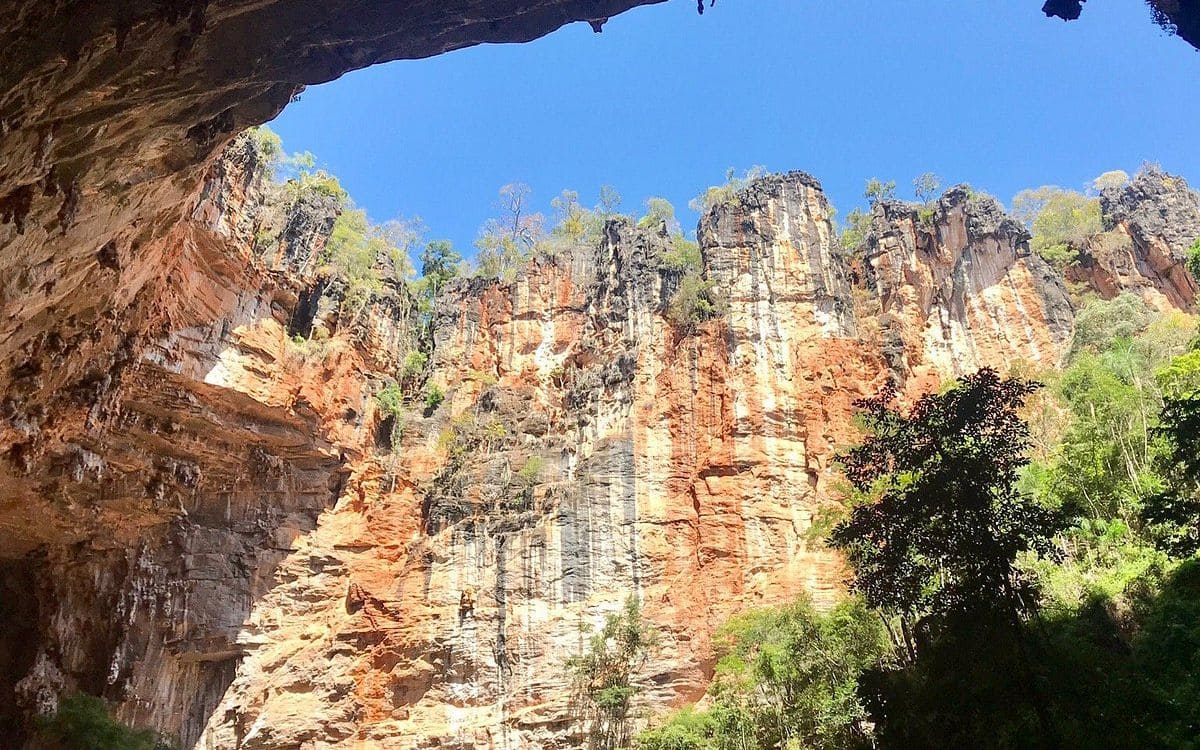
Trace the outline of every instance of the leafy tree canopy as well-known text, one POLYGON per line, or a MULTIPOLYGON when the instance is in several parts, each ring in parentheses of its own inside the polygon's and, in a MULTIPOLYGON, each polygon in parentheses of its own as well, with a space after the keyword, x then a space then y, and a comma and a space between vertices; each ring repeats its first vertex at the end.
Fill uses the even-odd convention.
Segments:
POLYGON ((1018 471, 1028 462, 1029 430, 1017 412, 1038 386, 1030 381, 1000 378, 992 369, 961 377, 950 391, 921 397, 906 414, 895 408, 892 388, 859 403, 868 432, 866 441, 840 458, 853 489, 872 500, 858 506, 830 533, 831 544, 845 553, 855 573, 853 587, 862 592, 871 606, 906 614, 941 613, 987 606, 1021 609, 1014 562, 1018 554, 1031 550, 1049 552, 1049 540, 1059 526, 1055 515, 1015 490, 1018 471))

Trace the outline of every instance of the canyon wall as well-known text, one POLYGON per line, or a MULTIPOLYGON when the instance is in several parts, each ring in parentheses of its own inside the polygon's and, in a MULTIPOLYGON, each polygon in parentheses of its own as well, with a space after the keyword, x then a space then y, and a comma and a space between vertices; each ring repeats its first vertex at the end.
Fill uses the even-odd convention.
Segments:
POLYGON ((1066 278, 1109 299, 1123 292, 1131 292, 1142 298, 1150 307, 1160 310, 1179 309, 1194 311, 1200 287, 1186 267, 1190 246, 1200 234, 1200 196, 1180 177, 1167 174, 1156 166, 1140 171, 1128 186, 1104 189, 1100 197, 1102 215, 1107 231, 1092 237, 1080 251, 1078 259, 1066 269, 1066 278))
MULTIPOLYGON (((833 455, 856 437, 851 404, 892 378, 911 396, 984 365, 1054 367, 1069 346, 1074 312, 1061 278, 1028 249, 1028 234, 989 197, 956 187, 928 207, 881 202, 860 253, 848 253, 835 238, 830 207, 814 178, 796 172, 758 179, 706 212, 698 231, 703 273, 724 310, 712 320, 680 323, 669 311, 685 276, 665 227, 642 228, 614 217, 594 239, 533 260, 510 280, 459 278, 446 287, 432 310, 421 310, 404 284, 390 280, 359 310, 320 261, 337 209, 332 202, 267 186, 251 139, 239 139, 212 168, 186 220, 172 229, 170 293, 156 297, 154 334, 72 398, 76 408, 10 420, 39 441, 3 472, 6 556, 0 579, 10 596, 0 674, 14 698, 4 718, 13 737, 34 710, 51 708, 61 693, 79 688, 114 700, 123 720, 156 726, 192 748, 566 747, 581 740, 564 663, 629 596, 637 596, 663 642, 643 671, 639 716, 698 699, 712 670, 711 632, 733 612, 806 594, 825 607, 843 591, 843 567, 809 533, 817 514, 838 501, 833 455), (375 395, 396 381, 409 396, 401 415, 384 413, 375 395), (430 361, 419 373, 405 373, 410 353, 421 349, 430 361), (427 407, 421 395, 433 384, 445 391, 445 402, 427 407)), ((1157 237, 1175 251, 1192 236, 1162 234, 1150 220, 1173 201, 1135 181, 1122 197, 1130 236, 1157 237)), ((48 341, 29 362, 42 374, 73 351, 48 341)), ((1150 273, 1166 285, 1177 263, 1150 273)))

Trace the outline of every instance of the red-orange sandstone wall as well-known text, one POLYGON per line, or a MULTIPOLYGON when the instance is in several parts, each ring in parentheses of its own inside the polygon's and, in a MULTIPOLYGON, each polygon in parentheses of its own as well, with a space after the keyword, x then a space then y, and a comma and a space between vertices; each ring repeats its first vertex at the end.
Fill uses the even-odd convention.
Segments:
POLYGON ((22 711, 51 706, 62 691, 85 689, 119 702, 122 719, 150 723, 201 748, 559 747, 577 738, 564 662, 632 594, 663 633, 663 646, 646 667, 642 710, 651 714, 697 698, 707 685, 712 631, 734 611, 808 595, 824 607, 841 595, 844 571, 808 532, 822 507, 838 501, 833 455, 855 438, 851 403, 895 378, 910 396, 983 365, 1055 367, 1070 343, 1073 313, 1061 279, 1028 249, 1028 235, 989 198, 953 188, 923 218, 910 205, 881 204, 861 255, 849 256, 837 242, 821 186, 802 172, 762 178, 707 213, 698 231, 704 272, 727 309, 716 319, 681 329, 665 314, 682 276, 664 260, 673 243, 663 231, 612 220, 601 237, 520 269, 513 280, 460 279, 442 294, 430 320, 431 364, 413 383, 398 377, 408 353, 421 345, 421 318, 403 285, 389 284, 360 314, 343 311, 343 287, 317 270, 336 208, 318 201, 283 202, 264 183, 252 149, 239 141, 213 169, 187 220, 172 230, 173 290, 154 298, 163 322, 112 378, 96 382, 22 470, 6 474, 7 522, 23 556, 4 580, 33 580, 29 653, 4 666, 22 711), (385 427, 375 394, 394 378, 406 383, 411 399, 395 434, 385 427), (446 402, 433 410, 421 404, 421 379, 445 389, 446 402))

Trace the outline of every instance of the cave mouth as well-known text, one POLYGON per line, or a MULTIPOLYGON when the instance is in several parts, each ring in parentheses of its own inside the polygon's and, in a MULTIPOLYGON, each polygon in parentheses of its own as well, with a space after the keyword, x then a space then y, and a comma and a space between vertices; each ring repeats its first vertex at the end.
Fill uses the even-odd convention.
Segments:
POLYGON ((288 321, 287 336, 309 339, 313 334, 314 325, 320 309, 320 303, 324 295, 329 283, 327 278, 321 277, 301 291, 288 321))
MULTIPOLYGON (((763 158, 755 148, 728 149, 724 146, 763 144, 776 128, 770 122, 819 123, 821 116, 810 108, 781 109, 781 103, 792 105, 799 97, 773 95, 768 88, 755 89, 751 82, 772 78, 761 71, 725 64, 725 71, 704 65, 706 60, 740 61, 745 55, 723 54, 719 44, 699 49, 695 44, 697 37, 726 37, 725 31, 714 30, 719 14, 706 14, 705 26, 690 27, 676 48, 684 51, 665 56, 662 44, 676 30, 667 25, 645 27, 631 38, 650 51, 640 64, 620 65, 621 45, 587 62, 565 52, 558 36, 546 38, 551 52, 541 70, 567 73, 567 87, 548 91, 529 85, 528 69, 521 73, 514 68, 530 68, 528 61, 513 67, 500 67, 488 80, 506 76, 513 86, 501 89, 508 109, 481 107, 492 116, 479 117, 480 98, 433 83, 432 98, 417 100, 412 106, 436 100, 465 104, 464 108, 434 111, 420 118, 430 129, 410 133, 406 143, 429 144, 429 148, 408 149, 410 153, 426 150, 432 173, 448 164, 474 164, 481 178, 474 186, 434 179, 428 174, 397 181, 434 198, 421 204, 379 198, 397 185, 372 181, 359 191, 359 177, 332 164, 333 171, 344 174, 356 198, 385 218, 391 207, 399 203, 406 212, 424 214, 431 222, 431 236, 453 235, 457 246, 470 250, 496 196, 496 187, 514 178, 523 179, 522 167, 535 162, 547 164, 534 178, 541 208, 550 215, 549 198, 564 186, 576 183, 593 191, 586 200, 600 200, 599 187, 614 164, 639 166, 635 172, 616 175, 615 181, 628 185, 627 208, 640 214, 645 199, 666 187, 684 225, 695 225, 688 200, 720 178, 731 162, 745 168, 764 160, 777 169, 802 166, 832 177, 829 187, 840 205, 850 206, 861 199, 861 175, 847 174, 835 160, 817 164, 797 163, 837 149, 820 148, 820 138, 831 138, 832 130, 814 127, 814 141, 783 148, 776 143, 763 158), (484 149, 509 160, 490 161, 471 154, 449 124, 474 120, 488 122, 494 138, 484 149), (729 101, 730 97, 694 95, 698 80, 716 92, 756 92, 774 108, 746 115, 745 100, 731 104, 721 117, 713 117, 712 101, 729 101), (626 142, 613 137, 620 133, 652 144, 639 159, 625 159, 626 142), (522 116, 549 122, 559 131, 547 139, 542 128, 532 133, 522 131, 522 116), (547 116, 547 108, 558 107, 576 111, 573 120, 547 116), (559 166, 585 161, 590 167, 565 176, 559 166), (640 124, 646 109, 659 114, 647 121, 645 130, 628 126, 631 121, 640 124), (629 91, 648 94, 640 103, 630 103, 629 91), (581 159, 580 143, 589 143, 587 159, 581 159), (461 210, 463 205, 477 206, 476 213, 461 210), (433 146, 449 145, 450 151, 436 150, 433 146), (523 96, 514 94, 514 89, 528 89, 523 96)), ((131 276, 151 277, 138 263, 144 249, 158 239, 151 234, 168 224, 162 217, 175 215, 186 199, 182 187, 176 199, 151 193, 162 185, 147 180, 144 187, 137 177, 164 174, 163 164, 170 165, 171 180, 191 187, 190 177, 199 172, 205 160, 238 126, 265 120, 275 111, 275 105, 297 88, 291 80, 328 80, 352 65, 364 65, 409 51, 371 49, 379 40, 396 45, 395 35, 367 35, 356 42, 352 33, 305 21, 303 27, 341 33, 343 38, 332 40, 299 39, 297 45, 310 45, 304 55, 287 56, 277 48, 261 56, 263 80, 250 80, 243 71, 260 69, 226 49, 229 60, 222 57, 220 43, 230 41, 230 31, 217 3, 195 3, 192 13, 164 10, 163 49, 146 52, 152 68, 175 71, 181 80, 198 82, 188 93, 173 92, 167 102, 153 102, 160 110, 130 105, 128 119, 117 118, 103 128, 104 133, 120 135, 121 143, 93 143, 104 134, 94 129, 97 112, 65 97, 58 115, 73 110, 85 113, 79 121, 62 114, 62 120, 45 121, 1 118, 4 129, 16 128, 10 142, 27 162, 14 167, 12 173, 37 175, 36 180, 0 189, 0 215, 8 233, 2 239, 5 248, 16 247, 10 258, 33 257, 38 262, 12 273, 14 294, 0 295, 5 320, 16 321, 13 337, 3 337, 0 348, 17 361, 65 348, 52 336, 40 336, 39 328, 47 318, 63 319, 86 333, 92 333, 107 346, 109 341, 127 342, 136 337, 112 326, 120 317, 112 300, 125 298, 129 289, 121 286, 131 276), (45 257, 61 258, 64 266, 86 269, 89 284, 73 289, 45 275, 63 270, 43 261, 45 257), (163 148, 135 148, 128 147, 158 122, 187 123, 186 127, 154 136, 163 148), (73 182, 77 175, 86 175, 93 154, 103 186, 73 182), (242 77, 235 88, 226 87, 219 76, 232 70, 242 77), (128 206, 143 207, 144 215, 130 221, 128 206), (212 34, 207 34, 203 7, 209 6, 212 34), (84 198, 98 202, 82 212, 78 207, 84 198), (216 60, 224 60, 221 65, 208 65, 216 60), (43 290, 36 298, 32 290, 43 290)), ((34 557, 29 559, 0 561, 0 593, 6 606, 0 609, 0 695, 15 695, 16 682, 32 667, 35 654, 27 646, 40 640, 39 621, 46 616, 36 594, 38 577, 46 575, 34 557)), ((582 19, 597 8, 614 15, 632 3, 590 1, 585 3, 557 3, 572 6, 572 11, 534 17, 524 29, 507 19, 487 25, 487 30, 455 31, 459 36, 449 39, 420 40, 425 46, 410 52, 415 56, 431 55, 476 41, 523 41, 549 29, 572 13, 582 19), (468 38, 473 33, 489 38, 468 38)), ((106 367, 119 368, 129 353, 122 350, 108 360, 99 354, 91 361, 68 362, 57 372, 18 365, 5 375, 15 383, 10 392, 23 396, 41 387, 47 392, 75 377, 89 385, 104 379, 106 367)), ((305 289, 286 327, 289 336, 310 337, 320 312, 319 303, 324 290, 305 289)), ((78 33, 61 35, 73 41, 94 30, 107 41, 114 31, 118 46, 140 43, 144 29, 134 29, 135 39, 122 38, 130 31, 120 19, 114 25, 80 24, 78 33)), ((827 82, 840 80, 818 71, 807 80, 813 87, 808 96, 818 101, 843 101, 843 92, 827 82)), ((1175 119, 1140 114, 1148 133, 1158 133, 1157 128, 1180 130, 1175 119)), ((374 437, 377 447, 391 449, 395 423, 384 419, 377 427, 374 437)), ((21 713, 15 698, 0 708, 0 727, 14 726, 21 713)), ((212 691, 217 693, 233 679, 231 659, 214 672, 212 691)), ((602 51, 617 33, 624 19, 613 19, 593 47, 602 51)), ((284 112, 281 125, 311 101, 321 97, 316 87, 284 112)), ((90 51, 74 47, 63 52, 70 65, 88 65, 90 51)), ((1169 66, 1162 64, 1161 90, 1178 89, 1180 85, 1169 66)), ((384 165, 401 163, 378 153, 367 171, 386 175, 384 165)), ((324 158, 340 160, 345 151, 339 147, 326 152, 318 139, 310 146, 324 158)), ((931 97, 938 98, 953 90, 954 82, 931 81, 931 97)), ((347 17, 346 23, 368 30, 387 20, 347 17)), ((107 396, 99 387, 72 391, 71 399, 107 396)), ((798 27, 759 21, 759 26, 785 36, 798 27)), ((675 7, 685 7, 691 17, 691 4, 673 3, 639 13, 673 13, 675 7)), ((184 736, 194 737, 204 723, 189 715, 184 736)), ((1195 121, 1194 111, 1175 101, 1179 121, 1195 121)), ((257 35, 265 39, 290 39, 289 35, 266 27, 257 35)), ((812 32, 817 36, 853 38, 853 33, 839 33, 817 27, 812 32)), ((757 44, 761 48, 793 50, 800 47, 793 38, 788 44, 757 44)), ((867 121, 879 105, 872 101, 855 115, 867 121)), ((1079 53, 1081 58, 1103 61, 1115 57, 1109 48, 1107 54, 1079 53)), ((1094 111, 1075 111, 1071 122, 1097 117, 1094 111)), ((370 141, 371 131, 360 127, 356 135, 360 144, 370 141)), ((102 692, 104 685, 94 681, 78 683, 85 689, 102 692)), ((775 64, 771 69, 804 71, 790 62, 775 64)), ((297 149, 310 148, 308 139, 298 138, 288 144, 297 149)), ((438 516, 426 507, 427 526, 438 526, 438 516)), ((920 28, 939 29, 937 23, 909 21, 920 28)), ((14 446, 9 455, 24 457, 24 443, 14 446)), ((210 712, 217 703, 204 699, 200 713, 210 712)), ((321 497, 340 496, 342 482, 321 497)), ((46 411, 48 425, 56 415, 53 403, 46 411)), ((868 157, 891 156, 884 147, 868 157)), ((1147 64, 1160 65, 1163 60, 1146 56, 1147 64)), ((979 76, 979 69, 968 69, 963 77, 979 76)), ((542 1, 537 7, 554 9, 555 3, 542 1)), ((263 488, 263 496, 279 489, 273 485, 263 488)), ((108 89, 119 94, 126 90, 115 84, 108 89)), ((33 95, 47 92, 31 84, 33 95)), ((440 60, 423 62, 423 66, 441 65, 440 60)), ((359 117, 359 124, 369 123, 372 117, 359 117)), ((353 113, 347 113, 340 119, 354 121, 353 113)), ((421 70, 421 66, 403 64, 403 68, 421 70)), ((23 75, 21 66, 14 66, 15 76, 23 75)), ((463 3, 446 3, 445 7, 461 7, 463 3)), ((1135 102, 1128 108, 1137 112, 1140 106, 1135 102)), ((328 115, 322 119, 328 122, 339 119, 328 115)), ((925 50, 937 50, 931 42, 925 50)), ((45 38, 55 37, 51 28, 45 38)), ((330 84, 331 91, 343 83, 330 84)), ((101 654, 104 648, 90 649, 101 654)), ((1064 108, 1072 106, 1068 98, 1064 108)))
MULTIPOLYGON (((552 224, 561 190, 575 191, 584 207, 599 203, 601 186, 613 186, 622 197, 621 212, 641 217, 651 196, 667 198, 686 233, 701 216, 692 203, 733 170, 740 175, 760 164, 771 171, 803 170, 817 177, 844 221, 851 209, 864 207, 863 183, 872 176, 897 183, 897 197, 911 198, 911 180, 930 169, 948 184, 967 182, 1006 201, 1021 189, 1060 181, 1076 188, 1106 169, 1136 170, 1138 163, 1114 134, 1137 127, 1149 154, 1176 154, 1195 164, 1181 137, 1200 112, 1163 94, 1192 87, 1192 49, 1164 43, 1145 6, 1085 8, 1085 22, 1122 35, 1123 53, 1141 60, 1165 77, 1155 95, 1140 85, 1127 110, 1144 113, 1128 123, 1095 93, 1097 79, 1134 83, 1112 55, 1112 39, 1071 24, 1045 20, 1034 7, 963 7, 951 18, 935 7, 874 9, 870 17, 837 4, 798 14, 791 3, 769 1, 753 5, 719 4, 702 18, 688 2, 662 3, 612 17, 597 35, 582 23, 519 46, 481 45, 420 62, 398 61, 350 72, 336 80, 309 87, 270 123, 289 151, 311 152, 376 222, 420 217, 428 239, 447 239, 470 261, 481 230, 499 211, 498 189, 514 182, 530 187, 530 210, 552 224), (884 57, 897 70, 940 69, 948 72, 921 83, 930 100, 960 102, 947 123, 971 142, 969 148, 950 148, 939 127, 921 118, 890 118, 894 139, 867 137, 879 121, 878 105, 904 110, 899 96, 886 91, 873 98, 846 97, 847 90, 864 90, 871 66, 850 61, 884 57), (1112 120, 1111 136, 1098 128, 1100 143, 1077 140, 1049 149, 1046 127, 1014 127, 1013 115, 997 109, 995 96, 1019 93, 1040 111, 1039 123, 1112 120), (996 65, 1014 42, 1026 50, 1027 63, 1008 69, 996 65), (1102 69, 1060 65, 1064 45, 1070 44, 1073 58, 1095 60, 1102 69), (836 54, 809 54, 803 67, 794 65, 792 49, 826 50, 838 39, 836 54), (906 28, 914 43, 899 44, 894 29, 906 28), (1027 76, 1025 69, 1055 70, 1055 76, 1027 76), (908 155, 896 150, 895 142, 911 144, 908 155), (723 93, 742 92, 733 102, 723 93)), ((1186 175, 1200 173, 1200 165, 1172 162, 1163 166, 1186 175)))

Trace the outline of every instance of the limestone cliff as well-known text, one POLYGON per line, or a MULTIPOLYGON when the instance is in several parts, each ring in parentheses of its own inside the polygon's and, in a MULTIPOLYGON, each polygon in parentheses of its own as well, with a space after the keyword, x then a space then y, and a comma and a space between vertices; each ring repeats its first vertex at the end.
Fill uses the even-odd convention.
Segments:
POLYGON ((961 186, 950 189, 935 204, 925 208, 897 201, 882 201, 875 208, 862 266, 862 283, 875 296, 871 303, 884 355, 893 372, 915 392, 936 388, 941 380, 986 366, 1007 366, 1023 360, 1041 369, 1057 365, 1073 331, 1073 314, 1062 280, 1044 260, 1029 251, 1029 236, 1023 226, 1005 214, 995 199, 961 186))
POLYGON ((1105 189, 1101 196, 1101 208, 1107 231, 1092 238, 1080 253, 1078 261, 1069 266, 1066 275, 1069 280, 1082 283, 1105 298, 1111 298, 1123 291, 1135 292, 1154 308, 1194 310, 1200 288, 1185 266, 1190 248, 1200 237, 1200 195, 1191 189, 1185 180, 1154 167, 1141 171, 1127 186, 1105 189))
MULTIPOLYGON (((830 207, 813 177, 796 172, 758 179, 704 215, 698 233, 704 273, 727 308, 719 318, 680 329, 666 313, 682 281, 665 231, 612 220, 598 239, 531 262, 510 281, 460 278, 444 290, 431 313, 418 311, 403 284, 391 283, 357 310, 319 262, 336 208, 267 186, 253 147, 239 139, 213 167, 186 218, 170 230, 173 275, 154 303, 156 328, 70 398, 75 410, 25 412, 10 398, 8 428, 30 445, 4 474, 6 632, 0 676, 16 697, 3 718, 12 737, 29 714, 75 688, 109 697, 126 720, 158 726, 190 748, 561 747, 578 739, 564 663, 592 628, 634 594, 663 633, 663 646, 646 668, 643 714, 699 697, 712 667, 709 635, 732 612, 805 594, 826 605, 839 595, 844 574, 837 559, 806 535, 817 511, 836 500, 832 456, 853 438, 852 401, 894 378, 913 394, 980 365, 1056 365, 1071 337, 1072 311, 1061 280, 1028 249, 1028 235, 990 199, 956 187, 928 208, 885 202, 877 207, 863 253, 848 255, 834 236, 830 207), (382 412, 374 394, 398 379, 410 398, 400 418, 382 412), (422 372, 399 377, 408 353, 419 347, 430 355, 422 372), (445 390, 446 402, 428 409, 419 395, 431 383, 445 390)), ((52 377, 59 358, 74 355, 46 336, 26 378, 52 377)), ((1136 217, 1156 200, 1131 193, 1125 210, 1136 217)))

